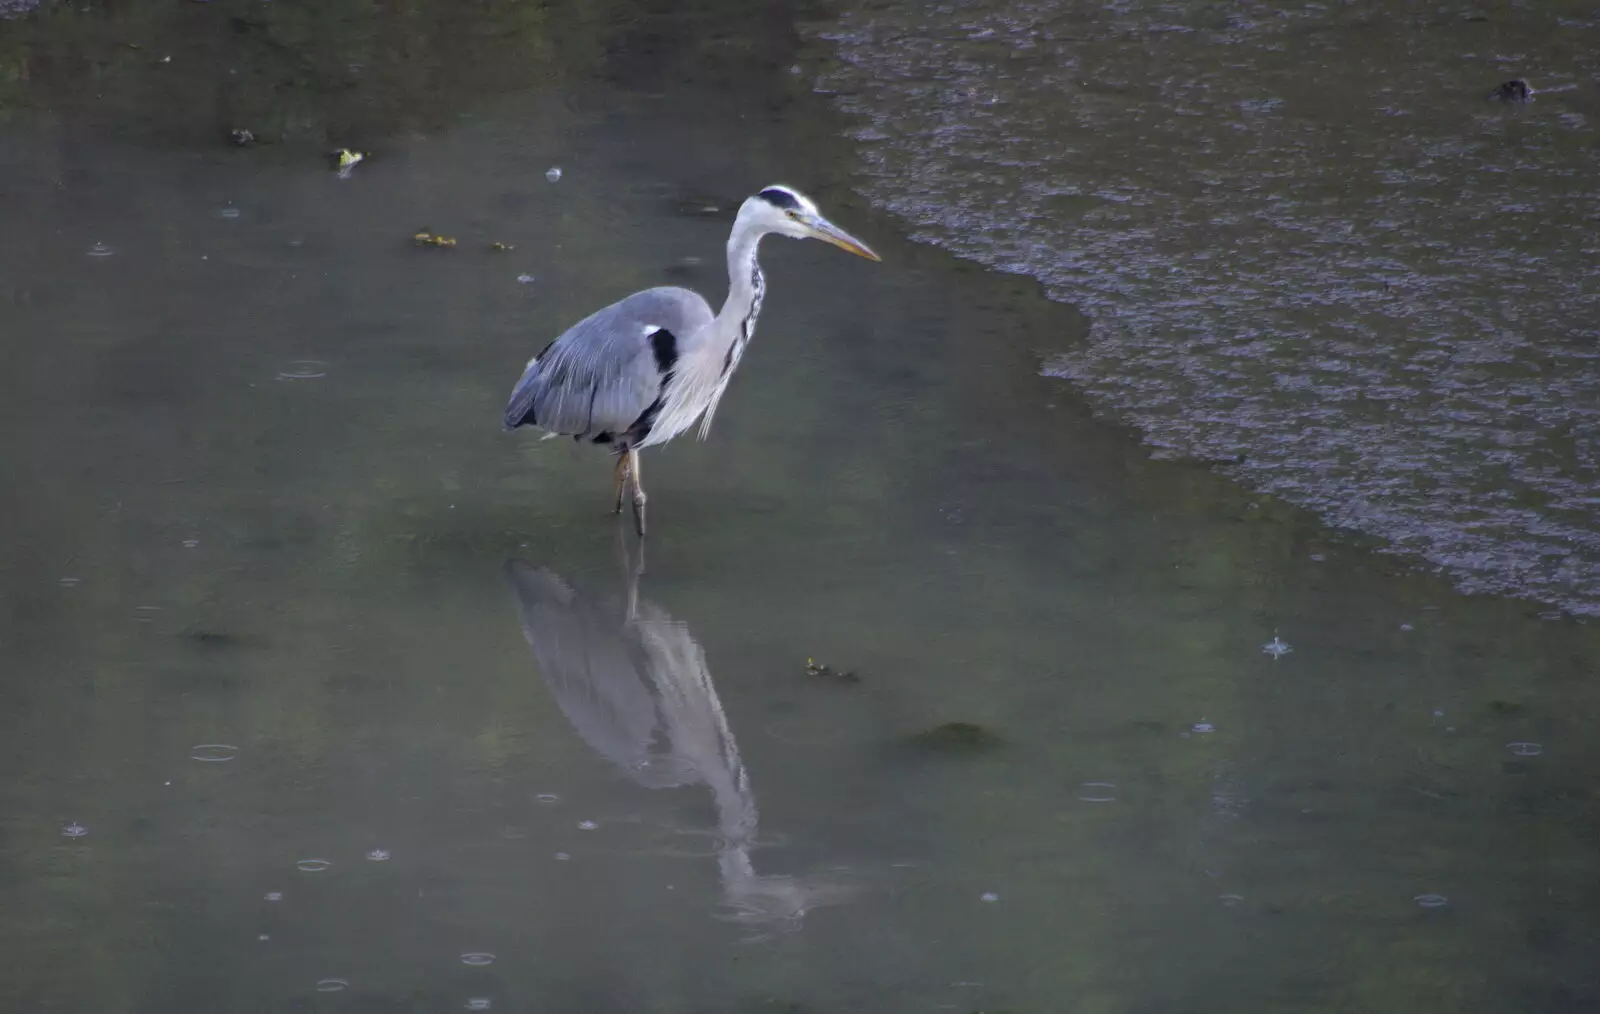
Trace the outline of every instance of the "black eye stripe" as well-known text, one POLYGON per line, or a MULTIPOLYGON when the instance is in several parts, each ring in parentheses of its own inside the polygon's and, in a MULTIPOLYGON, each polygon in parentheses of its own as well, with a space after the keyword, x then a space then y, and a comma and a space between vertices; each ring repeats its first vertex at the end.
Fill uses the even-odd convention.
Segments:
POLYGON ((761 191, 757 196, 778 208, 786 210, 794 210, 800 207, 799 201, 791 192, 777 188, 768 188, 761 191))

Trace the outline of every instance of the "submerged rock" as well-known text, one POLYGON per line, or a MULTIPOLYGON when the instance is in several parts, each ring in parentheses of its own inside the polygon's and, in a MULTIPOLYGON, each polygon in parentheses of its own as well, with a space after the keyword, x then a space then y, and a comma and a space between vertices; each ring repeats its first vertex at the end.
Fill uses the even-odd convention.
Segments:
POLYGON ((1489 98, 1501 101, 1520 103, 1531 101, 1534 90, 1524 79, 1513 79, 1500 84, 1489 94, 1489 98))
POLYGON ((1005 741, 999 734, 977 723, 954 721, 935 726, 911 736, 909 742, 918 748, 951 753, 968 753, 986 751, 1002 746, 1005 741))

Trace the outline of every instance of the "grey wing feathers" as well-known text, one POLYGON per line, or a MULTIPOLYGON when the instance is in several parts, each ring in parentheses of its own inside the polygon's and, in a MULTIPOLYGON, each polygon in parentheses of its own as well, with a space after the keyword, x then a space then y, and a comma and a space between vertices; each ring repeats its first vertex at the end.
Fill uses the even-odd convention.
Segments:
POLYGON ((640 291, 585 318, 554 341, 529 364, 514 389, 505 414, 506 428, 533 424, 551 432, 582 437, 625 431, 660 397, 663 374, 650 335, 664 329, 682 342, 711 322, 713 315, 704 299, 692 291, 670 286, 640 291))

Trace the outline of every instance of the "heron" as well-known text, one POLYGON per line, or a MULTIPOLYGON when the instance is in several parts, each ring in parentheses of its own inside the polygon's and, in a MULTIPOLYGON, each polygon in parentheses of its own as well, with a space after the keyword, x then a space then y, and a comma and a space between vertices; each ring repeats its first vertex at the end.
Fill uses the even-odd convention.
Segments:
POLYGON ((639 291, 588 316, 562 334, 530 360, 512 392, 504 417, 507 430, 528 425, 546 430, 546 438, 561 435, 611 448, 616 457, 614 514, 621 514, 625 492, 630 493, 637 534, 646 534, 646 495, 641 482, 639 451, 675 438, 699 421, 699 439, 707 438, 718 404, 753 335, 765 292, 765 280, 757 257, 760 240, 769 234, 822 240, 872 261, 881 260, 870 248, 823 217, 812 200, 789 186, 774 184, 743 201, 726 244, 730 291, 720 311, 715 313, 698 292, 665 285, 639 291))

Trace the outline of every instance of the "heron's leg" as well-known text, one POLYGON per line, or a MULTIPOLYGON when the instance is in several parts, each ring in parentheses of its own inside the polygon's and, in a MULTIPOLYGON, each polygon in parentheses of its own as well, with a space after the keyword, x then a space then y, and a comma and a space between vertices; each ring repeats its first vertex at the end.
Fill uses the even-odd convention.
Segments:
POLYGON ((632 500, 637 533, 642 537, 646 534, 646 506, 647 496, 642 487, 639 453, 631 447, 627 453, 629 464, 628 468, 631 474, 632 500))
POLYGON ((620 514, 623 508, 624 492, 628 482, 631 456, 630 452, 622 452, 617 454, 617 460, 615 468, 615 499, 614 514, 620 514))

